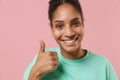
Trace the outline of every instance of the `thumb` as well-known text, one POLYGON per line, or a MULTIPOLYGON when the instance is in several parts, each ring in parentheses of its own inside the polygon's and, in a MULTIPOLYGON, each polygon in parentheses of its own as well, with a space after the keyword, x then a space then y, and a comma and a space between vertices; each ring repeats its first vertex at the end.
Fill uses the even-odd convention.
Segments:
POLYGON ((40 40, 40 46, 39 53, 41 53, 45 52, 45 45, 44 41, 40 40))

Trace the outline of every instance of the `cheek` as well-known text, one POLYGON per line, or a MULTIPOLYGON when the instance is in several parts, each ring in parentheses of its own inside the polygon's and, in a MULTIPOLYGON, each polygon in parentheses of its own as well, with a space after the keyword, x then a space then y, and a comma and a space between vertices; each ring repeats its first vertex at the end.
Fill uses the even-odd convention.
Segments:
POLYGON ((56 40, 61 38, 62 34, 60 31, 54 30, 53 33, 54 37, 56 40))
POLYGON ((84 32, 84 27, 79 27, 75 29, 75 33, 76 32, 79 34, 83 34, 84 32))

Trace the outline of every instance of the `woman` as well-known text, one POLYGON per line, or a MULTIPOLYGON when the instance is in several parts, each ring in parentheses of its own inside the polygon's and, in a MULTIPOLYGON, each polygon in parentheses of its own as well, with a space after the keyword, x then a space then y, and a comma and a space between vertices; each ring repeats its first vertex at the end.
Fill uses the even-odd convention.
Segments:
POLYGON ((40 44, 40 49, 39 53, 35 58, 27 69, 24 75, 24 80, 118 80, 116 75, 110 63, 107 59, 103 57, 93 53, 87 50, 81 48, 81 42, 83 38, 84 32, 84 21, 82 11, 80 4, 78 0, 51 0, 49 3, 49 11, 48 11, 51 29, 52 31, 52 33, 56 41, 59 45, 59 47, 57 48, 45 49, 45 44, 42 40, 40 44))

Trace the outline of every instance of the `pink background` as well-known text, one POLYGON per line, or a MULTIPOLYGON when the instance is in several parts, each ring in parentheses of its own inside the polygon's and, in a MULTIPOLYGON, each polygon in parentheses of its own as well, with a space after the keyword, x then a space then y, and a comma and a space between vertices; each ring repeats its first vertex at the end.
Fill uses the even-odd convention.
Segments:
MULTIPOLYGON (((22 80, 23 78, 23 74, 28 65, 31 61, 39 49, 39 40, 44 40, 46 44, 46 47, 56 47, 57 45, 54 39, 51 35, 47 13, 48 9, 48 1, 50 0, 0 0, 0 80, 22 80)), ((120 77, 120 57, 119 59, 120 53, 120 35, 120 0, 80 0, 83 8, 85 19, 85 34, 84 39, 82 45, 83 48, 86 48, 101 55, 106 56, 110 61, 113 65, 118 76, 120 77)))

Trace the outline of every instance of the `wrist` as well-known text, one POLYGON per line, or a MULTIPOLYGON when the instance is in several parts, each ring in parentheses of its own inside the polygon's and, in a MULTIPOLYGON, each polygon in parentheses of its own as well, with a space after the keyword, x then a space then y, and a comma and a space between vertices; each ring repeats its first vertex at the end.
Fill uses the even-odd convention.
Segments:
POLYGON ((29 79, 27 80, 40 80, 42 76, 42 72, 41 72, 37 69, 35 68, 37 67, 33 67, 29 75, 29 79))
POLYGON ((34 65, 31 71, 33 73, 38 76, 42 76, 43 74, 42 70, 40 69, 42 68, 38 68, 35 66, 34 65))

